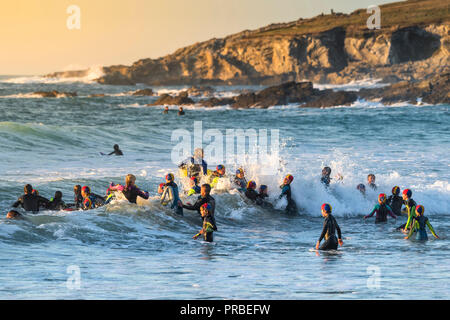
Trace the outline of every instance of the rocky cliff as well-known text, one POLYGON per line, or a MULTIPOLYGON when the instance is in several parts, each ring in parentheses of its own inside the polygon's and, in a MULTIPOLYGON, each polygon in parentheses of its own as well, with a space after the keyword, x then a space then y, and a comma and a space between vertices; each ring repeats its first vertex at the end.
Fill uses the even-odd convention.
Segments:
MULTIPOLYGON (((288 81, 300 81, 306 79, 318 83, 342 83, 369 78, 380 78, 387 82, 397 82, 403 80, 422 80, 440 73, 449 72, 449 8, 450 0, 417 0, 389 4, 381 6, 381 29, 368 30, 366 23, 369 15, 364 8, 349 14, 334 13, 282 24, 275 24, 256 30, 243 32, 220 39, 213 39, 186 47, 159 59, 145 59, 137 61, 130 66, 111 66, 103 68, 104 75, 96 80, 101 84, 129 84, 144 83, 149 85, 190 84, 261 84, 270 85, 288 81)), ((55 73, 47 76, 72 76, 83 71, 55 73)))

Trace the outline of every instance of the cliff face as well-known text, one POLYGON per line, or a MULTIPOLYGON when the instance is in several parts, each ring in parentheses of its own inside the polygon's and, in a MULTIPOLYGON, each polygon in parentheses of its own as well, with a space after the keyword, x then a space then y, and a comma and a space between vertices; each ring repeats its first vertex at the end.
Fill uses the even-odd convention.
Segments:
MULTIPOLYGON (((368 78, 381 78, 386 81, 413 80, 426 78, 438 73, 448 72, 449 60, 449 25, 448 12, 449 0, 428 0, 420 2, 411 1, 381 6, 382 26, 380 30, 368 30, 365 25, 368 14, 363 10, 358 10, 349 15, 335 14, 321 16, 311 19, 282 24, 273 25, 253 31, 246 31, 221 39, 214 39, 177 50, 175 53, 158 59, 142 59, 129 66, 112 66, 103 68, 104 75, 96 81, 106 84, 125 84, 144 83, 150 85, 185 84, 275 84, 287 81, 300 81, 306 79, 321 83, 341 83, 368 78)), ((51 76, 65 76, 63 72, 51 76)))

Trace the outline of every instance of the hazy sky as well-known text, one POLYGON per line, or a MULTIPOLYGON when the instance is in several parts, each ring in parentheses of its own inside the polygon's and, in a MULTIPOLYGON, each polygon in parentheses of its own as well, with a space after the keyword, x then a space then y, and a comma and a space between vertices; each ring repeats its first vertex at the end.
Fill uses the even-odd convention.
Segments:
POLYGON ((55 71, 84 68, 97 65, 128 64, 142 58, 156 58, 172 52, 181 47, 216 37, 221 37, 247 29, 255 29, 275 22, 286 22, 314 16, 322 12, 329 13, 331 8, 336 12, 350 13, 355 9, 392 2, 387 0, 206 0, 28 0, 0 0, 0 74, 22 74, 43 74, 55 71), (66 11, 70 5, 76 5, 80 8, 81 28, 70 30, 67 26, 67 21, 71 14, 66 11))

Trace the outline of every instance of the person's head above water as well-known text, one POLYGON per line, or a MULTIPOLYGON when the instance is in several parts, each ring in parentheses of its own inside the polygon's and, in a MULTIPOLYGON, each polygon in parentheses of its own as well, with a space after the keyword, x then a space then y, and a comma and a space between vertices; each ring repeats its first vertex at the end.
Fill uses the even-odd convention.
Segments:
POLYGON ((197 159, 203 159, 204 157, 204 152, 202 148, 196 148, 194 151, 194 158, 197 159))
POLYGON ((113 147, 115 151, 116 149, 116 151, 120 150, 119 147, 118 143, 117 145, 116 143, 113 147))
POLYGON ((360 191, 361 193, 365 194, 366 188, 365 190, 365 185, 361 183, 357 185, 356 189, 360 191))
POLYGON ((132 174, 128 174, 125 179, 126 185, 126 187, 130 187, 135 185, 136 177, 132 174))
POLYGON ((203 184, 201 187, 201 192, 200 192, 202 197, 204 197, 210 194, 211 188, 212 187, 208 184, 203 184))
POLYGON ((392 194, 396 196, 398 196, 400 192, 400 188, 398 186, 394 186, 392 189, 392 194))
POLYGON ((173 182, 174 180, 174 175, 172 173, 168 173, 165 177, 166 182, 173 182))
POLYGON ((370 174, 367 176, 367 180, 369 184, 373 184, 375 183, 375 179, 376 179, 374 174, 370 174))
POLYGON ((38 190, 34 189, 33 189, 31 193, 32 194, 38 196, 39 196, 39 194, 38 190))
POLYGON ((424 207, 421 205, 417 205, 415 208, 416 217, 417 216, 423 216, 425 208, 424 210, 424 207))
POLYGON ((73 190, 76 195, 81 194, 81 189, 82 189, 81 185, 75 185, 73 190))
POLYGON ((241 180, 244 176, 244 170, 241 168, 240 168, 236 170, 236 177, 240 178, 241 180))
POLYGON ((289 184, 293 181, 294 177, 290 174, 289 174, 287 175, 286 175, 283 181, 284 186, 285 185, 289 184))
POLYGON ((56 191, 54 196, 54 200, 61 200, 63 195, 62 196, 62 192, 60 191, 56 191))
POLYGON ((254 190, 256 187, 256 182, 252 180, 248 181, 247 185, 247 189, 254 190))
POLYGON ((14 210, 12 210, 8 212, 6 216, 7 219, 22 219, 23 217, 20 213, 14 210))
POLYGON ((179 111, 183 111, 183 107, 180 106, 179 109, 179 111))
POLYGON ((216 167, 216 171, 221 175, 224 175, 225 173, 225 166, 223 165, 219 165, 216 167))
POLYGON ((404 189, 402 193, 402 196, 404 200, 408 200, 407 199, 411 198, 412 194, 412 191, 409 189, 404 189))
POLYGON ((211 213, 212 208, 211 204, 207 203, 204 203, 200 208, 201 216, 204 217, 210 213, 211 213))
POLYGON ((268 189, 267 185, 260 185, 259 189, 259 193, 263 194, 267 194, 268 193, 268 189))
POLYGON ((190 178, 190 184, 192 187, 197 185, 198 183, 198 178, 193 176, 193 177, 190 178))
POLYGON ((164 183, 160 183, 158 186, 158 192, 157 190, 158 194, 159 194, 163 193, 165 185, 164 183))
POLYGON ((322 171, 322 175, 325 176, 329 176, 331 173, 331 168, 327 166, 323 168, 322 171))
POLYGON ((24 187, 24 193, 27 194, 32 194, 33 188, 30 184, 26 184, 24 187))
POLYGON ((378 197, 378 201, 380 204, 384 204, 386 201, 386 194, 382 193, 381 194, 380 193, 378 197))
POLYGON ((83 197, 88 197, 90 194, 90 188, 87 186, 83 186, 81 189, 81 193, 83 197))
POLYGON ((332 208, 330 204, 326 203, 322 204, 321 208, 321 212, 324 217, 328 215, 329 214, 331 214, 332 210, 332 208))

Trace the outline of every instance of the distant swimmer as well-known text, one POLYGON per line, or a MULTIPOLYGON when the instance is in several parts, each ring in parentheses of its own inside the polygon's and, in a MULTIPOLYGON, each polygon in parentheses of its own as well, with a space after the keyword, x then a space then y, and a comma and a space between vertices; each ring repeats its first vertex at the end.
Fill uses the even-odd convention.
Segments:
POLYGON ((392 189, 392 195, 390 195, 387 199, 387 204, 389 205, 396 216, 400 216, 403 203, 403 201, 402 197, 399 196, 400 192, 400 188, 398 186, 394 186, 392 189))
POLYGON ((179 108, 178 115, 185 115, 185 113, 183 109, 184 108, 180 106, 179 108))
POLYGON ((331 172, 331 168, 327 166, 322 169, 322 171, 321 182, 327 187, 328 187, 331 181, 331 176, 330 178, 331 172))
POLYGON ((240 168, 236 170, 236 172, 234 180, 234 184, 238 189, 241 192, 245 192, 246 190, 247 182, 244 171, 242 168, 240 168))
POLYGON ((24 219, 23 215, 21 215, 18 211, 13 210, 9 211, 6 215, 6 219, 19 220, 24 219))
POLYGON ((40 207, 47 207, 49 200, 45 198, 38 195, 32 193, 33 189, 31 185, 27 184, 24 188, 24 195, 21 196, 12 206, 12 207, 16 208, 20 206, 26 211, 37 212, 38 212, 40 207))
POLYGON ((104 205, 106 200, 102 197, 93 193, 91 193, 90 188, 87 186, 83 186, 81 190, 81 193, 83 197, 82 207, 80 207, 84 210, 87 210, 96 208, 104 205))
POLYGON ((387 199, 385 194, 381 193, 378 197, 378 202, 373 209, 370 214, 364 217, 364 219, 371 217, 376 213, 376 218, 375 222, 378 223, 387 221, 387 215, 389 214, 392 218, 396 219, 397 218, 390 207, 386 204, 387 199))
POLYGON ((75 185, 73 189, 74 193, 74 203, 71 203, 67 204, 67 207, 72 208, 78 209, 82 208, 83 198, 82 194, 81 193, 81 189, 82 189, 81 185, 75 185))
POLYGON ((145 191, 140 190, 135 184, 136 180, 136 177, 132 174, 128 174, 125 179, 125 185, 115 185, 111 183, 107 191, 107 193, 109 193, 113 191, 120 191, 130 203, 136 203, 137 196, 141 196, 144 200, 149 198, 149 193, 145 191))
POLYGON ((62 210, 67 208, 68 207, 62 199, 62 195, 63 196, 61 191, 56 191, 54 197, 50 199, 50 200, 47 206, 47 209, 52 210, 62 210))
POLYGON ((187 191, 187 195, 190 196, 196 194, 200 194, 201 188, 198 184, 198 178, 196 177, 191 177, 189 181, 190 185, 190 189, 187 191))
POLYGON ((199 148, 195 148, 194 155, 186 159, 180 163, 178 167, 182 169, 186 170, 187 177, 193 177, 193 176, 197 177, 201 175, 207 175, 207 164, 205 160, 202 158, 204 158, 204 154, 203 149, 199 148))
POLYGON ((290 186, 294 178, 292 175, 289 174, 284 178, 283 183, 280 187, 282 189, 279 198, 280 199, 285 196, 287 200, 288 203, 285 209, 287 213, 292 214, 297 213, 297 206, 291 195, 291 186, 290 186))
POLYGON ((409 230, 412 223, 413 218, 416 216, 415 213, 416 202, 411 198, 412 196, 412 191, 409 189, 404 189, 402 193, 403 203, 406 208, 406 210, 408 217, 407 222, 396 229, 401 229, 405 233, 409 230))
POLYGON ((220 178, 224 178, 225 177, 226 169, 224 165, 218 165, 216 168, 216 169, 211 175, 209 178, 209 181, 212 188, 216 187, 218 183, 220 178))
POLYGON ((356 188, 359 192, 360 190, 360 192, 364 197, 366 194, 366 190, 365 185, 361 183, 362 184, 358 184, 356 188))
POLYGON ((338 248, 338 244, 342 246, 343 244, 341 232, 340 228, 331 212, 332 212, 332 208, 330 204, 324 203, 321 208, 321 213, 324 219, 323 229, 319 239, 316 244, 316 250, 335 250, 338 248), (320 246, 320 242, 325 238, 325 242, 320 246), (338 237, 336 237, 336 230, 338 234, 338 237))
POLYGON ((375 183, 376 178, 374 174, 369 174, 367 177, 367 182, 369 187, 374 190, 377 190, 377 187, 375 183))
POLYGON ((169 107, 167 106, 166 105, 163 111, 163 114, 168 114, 169 112, 169 107))
POLYGON ((212 216, 214 216, 215 210, 215 200, 210 194, 211 190, 211 186, 208 184, 203 184, 201 187, 200 195, 194 204, 193 205, 189 204, 191 203, 183 204, 183 208, 188 210, 192 210, 197 211, 201 215, 200 208, 203 204, 207 203, 211 205, 211 210, 210 212, 212 216))
POLYGON ((202 228, 194 237, 193 235, 193 239, 197 239, 200 235, 203 235, 204 241, 211 242, 213 242, 213 232, 218 230, 217 229, 217 228, 214 216, 211 214, 212 210, 212 206, 208 203, 204 203, 200 208, 200 213, 203 220, 202 228))
POLYGON ((123 152, 120 149, 118 144, 115 144, 113 147, 114 150, 110 153, 107 155, 113 155, 113 154, 117 156, 123 156, 123 152))
POLYGON ((168 173, 165 177, 166 181, 163 192, 160 199, 161 204, 165 205, 169 204, 174 213, 183 216, 183 206, 181 201, 179 197, 178 185, 174 181, 174 176, 172 173, 168 173))
POLYGON ((410 231, 406 237, 405 238, 405 239, 409 239, 414 233, 418 233, 416 235, 416 240, 424 241, 429 239, 427 234, 426 227, 428 227, 435 238, 439 238, 436 234, 431 224, 430 223, 428 218, 424 216, 424 207, 421 205, 417 205, 415 209, 415 211, 416 217, 414 217, 412 222, 410 231))

